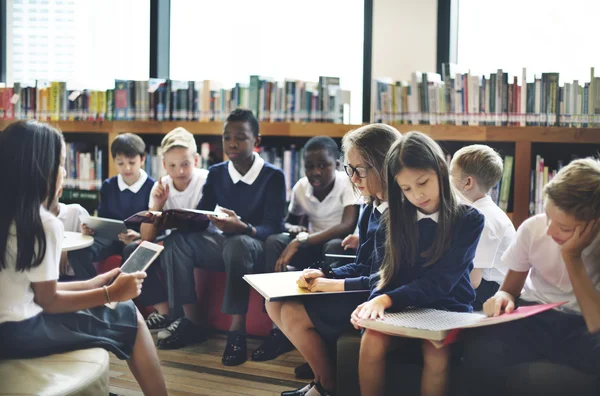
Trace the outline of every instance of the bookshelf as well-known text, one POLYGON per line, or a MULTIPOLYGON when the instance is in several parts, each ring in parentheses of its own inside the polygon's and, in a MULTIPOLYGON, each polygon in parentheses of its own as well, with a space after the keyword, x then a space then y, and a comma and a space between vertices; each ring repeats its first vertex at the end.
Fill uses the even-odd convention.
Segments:
MULTIPOLYGON (((502 142, 515 144, 514 155, 515 159, 513 185, 513 212, 509 214, 517 228, 529 215, 529 193, 531 164, 533 156, 532 145, 539 143, 574 144, 600 144, 600 128, 544 127, 537 127, 429 125, 396 124, 395 127, 401 132, 420 131, 437 140, 471 143, 486 143, 502 142)), ((143 134, 164 134, 178 126, 182 126, 195 135, 218 136, 222 134, 223 122, 197 122, 175 121, 164 122, 148 121, 59 121, 51 122, 66 134, 75 133, 105 134, 108 146, 118 134, 127 132, 143 134)), ((262 136, 301 138, 308 138, 319 135, 325 135, 335 138, 341 138, 348 131, 360 125, 354 125, 327 123, 315 123, 261 122, 260 127, 262 136)), ((117 174, 111 160, 108 160, 109 178, 117 174)), ((13 120, 0 120, 0 130, 4 129, 13 120)), ((563 149, 568 152, 568 145, 563 149)))

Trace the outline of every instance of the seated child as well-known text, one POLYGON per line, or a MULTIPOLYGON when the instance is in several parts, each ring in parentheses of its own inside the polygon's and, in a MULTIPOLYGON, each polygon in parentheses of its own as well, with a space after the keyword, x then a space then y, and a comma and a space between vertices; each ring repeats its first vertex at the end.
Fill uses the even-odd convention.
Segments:
MULTIPOLYGON (((447 164, 440 146, 429 137, 419 132, 409 132, 392 146, 386 158, 389 210, 385 258, 380 270, 380 280, 372 289, 369 301, 358 306, 350 318, 356 328, 360 328, 359 320, 383 318, 385 311, 400 311, 408 307, 428 308, 460 312, 471 312, 471 305, 475 295, 470 279, 477 244, 484 226, 484 217, 480 212, 469 206, 461 204, 450 182, 447 164)), ((446 390, 451 347, 445 346, 439 349, 429 341, 390 336, 367 328, 362 336, 359 363, 359 377, 362 396, 383 395, 385 390, 386 356, 391 349, 406 348, 408 343, 418 343, 422 346, 424 364, 421 382, 421 395, 444 395, 446 390)))
POLYGON ((504 211, 499 208, 492 200, 488 193, 502 178, 503 170, 503 161, 499 154, 490 147, 485 145, 472 145, 461 148, 454 154, 450 167, 451 180, 455 188, 485 216, 485 225, 476 252, 474 260, 474 269, 471 273, 471 282, 476 291, 476 299, 472 306, 475 311, 482 311, 483 303, 497 291, 506 273, 506 269, 501 262, 501 257, 516 234, 515 227, 504 211))
MULTIPOLYGON (((49 125, 33 121, 19 121, 8 126, 0 135, 0 179, 11 194, 0 194, 0 318, 0 356, 4 359, 22 359, 39 357, 76 350, 100 347, 113 353, 120 359, 127 359, 130 369, 145 395, 167 396, 166 386, 157 353, 143 319, 131 299, 139 295, 146 273, 119 274, 117 269, 83 282, 58 282, 59 262, 63 240, 63 224, 46 209, 57 199, 57 192, 61 190, 65 171, 65 144, 61 133, 49 125), (121 303, 114 309, 107 308, 104 304, 112 301, 121 303), (104 286, 115 277, 115 281, 109 286, 104 286)), ((41 375, 34 372, 29 375, 41 375)))
POLYGON ((351 181, 359 193, 368 204, 362 212, 359 222, 359 245, 355 262, 337 268, 305 269, 297 282, 299 286, 314 292, 323 291, 352 291, 363 290, 363 293, 336 294, 316 296, 300 300, 288 300, 281 302, 268 302, 266 306, 270 317, 308 362, 314 374, 314 380, 306 386, 298 390, 283 392, 282 396, 307 395, 328 395, 336 389, 335 365, 330 352, 331 346, 344 331, 352 328, 348 317, 358 304, 366 300, 368 291, 372 282, 376 282, 376 275, 384 253, 385 228, 383 224, 387 211, 384 164, 385 156, 389 148, 401 135, 395 128, 384 124, 370 124, 349 132, 344 136, 342 144, 344 149, 346 162, 344 168, 351 181))
MULTIPOLYGON (((146 209, 153 211, 160 211, 172 209, 194 209, 200 200, 208 172, 207 170, 198 168, 200 159, 197 149, 197 145, 194 136, 182 127, 178 127, 168 133, 163 139, 161 143, 163 166, 167 174, 154 184, 151 191, 149 202, 146 209)), ((170 309, 165 288, 158 275, 158 270, 161 265, 164 269, 167 283, 172 282, 173 276, 172 268, 164 264, 164 250, 157 260, 160 266, 154 265, 149 270, 144 291, 140 297, 140 303, 146 306, 153 306, 155 311, 147 317, 147 327, 153 332, 165 328, 172 323, 169 317, 170 309)), ((152 241, 156 239, 160 229, 152 224, 141 224, 141 236, 143 240, 152 241)), ((168 337, 168 333, 160 332, 159 337, 168 337)), ((165 247, 169 245, 169 241, 165 240, 165 247)), ((173 237, 173 232, 166 239, 173 237)), ((175 309, 175 304, 170 306, 175 309)))
POLYGON ((484 304, 484 312, 490 317, 513 311, 516 306, 537 303, 568 302, 556 308, 531 317, 499 325, 470 330, 465 336, 464 364, 472 380, 473 394, 501 395, 505 393, 508 381, 506 369, 513 365, 543 360, 571 367, 600 379, 600 237, 598 233, 600 226, 600 162, 594 158, 575 160, 563 168, 545 187, 545 213, 529 218, 519 228, 516 236, 502 258, 508 271, 499 291, 484 304))
MULTIPOLYGON (((326 136, 312 137, 304 147, 304 166, 306 176, 299 180, 293 188, 287 219, 284 225, 287 233, 273 235, 268 238, 265 245, 266 265, 265 272, 285 271, 288 264, 298 269, 303 269, 317 262, 325 261, 325 254, 346 254, 342 245, 342 238, 353 232, 356 227, 358 216, 357 196, 348 177, 342 172, 336 170, 339 166, 339 149, 334 140, 326 136), (299 225, 304 217, 308 221, 308 229, 299 225)), ((275 327, 270 335, 261 346, 252 353, 252 359, 256 361, 270 360, 287 351, 290 345, 281 331, 275 327)))
MULTIPOLYGON (((119 174, 103 182, 100 191, 100 203, 97 216, 117 220, 123 220, 140 211, 146 210, 150 193, 154 180, 147 175, 143 168, 145 160, 145 143, 140 137, 134 134, 126 133, 118 136, 111 145, 111 154, 119 174)), ((119 234, 119 241, 96 237, 92 246, 88 248, 69 252, 68 257, 69 262, 74 271, 76 279, 81 280, 90 279, 97 274, 92 262, 101 261, 112 255, 122 255, 126 246, 131 245, 128 250, 133 251, 137 245, 133 242, 141 237, 137 229, 128 229, 127 233, 119 234)), ((93 235, 93 230, 82 224, 81 230, 83 234, 93 235)))
MULTIPOLYGON (((260 143, 259 124, 250 110, 236 109, 225 120, 223 135, 223 149, 230 160, 210 167, 201 198, 196 209, 213 211, 218 207, 230 216, 225 219, 210 217, 212 225, 219 229, 210 228, 200 232, 178 232, 167 238, 161 260, 167 274, 167 288, 170 307, 183 305, 184 316, 173 323, 168 336, 159 340, 158 347, 162 349, 179 348, 206 338, 198 311, 194 275, 194 269, 198 267, 226 272, 225 295, 222 308, 223 313, 233 316, 222 360, 222 364, 232 366, 242 364, 247 360, 245 327, 249 296, 249 285, 242 279, 245 274, 264 271, 264 242, 271 234, 282 232, 285 203, 285 181, 282 171, 265 162, 254 150, 260 143), (169 280, 169 271, 173 272, 174 278, 169 280)), ((169 224, 162 223, 158 223, 167 229, 169 224)))

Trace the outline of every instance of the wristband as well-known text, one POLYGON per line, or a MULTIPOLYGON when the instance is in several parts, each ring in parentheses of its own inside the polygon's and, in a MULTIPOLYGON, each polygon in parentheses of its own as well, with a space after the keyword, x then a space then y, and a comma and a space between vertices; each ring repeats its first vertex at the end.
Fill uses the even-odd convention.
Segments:
POLYGON ((108 288, 107 286, 103 286, 104 291, 105 295, 106 303, 110 304, 111 302, 109 293, 108 288))
POLYGON ((249 236, 252 236, 253 230, 253 226, 249 223, 247 223, 247 227, 245 231, 245 234, 249 236))

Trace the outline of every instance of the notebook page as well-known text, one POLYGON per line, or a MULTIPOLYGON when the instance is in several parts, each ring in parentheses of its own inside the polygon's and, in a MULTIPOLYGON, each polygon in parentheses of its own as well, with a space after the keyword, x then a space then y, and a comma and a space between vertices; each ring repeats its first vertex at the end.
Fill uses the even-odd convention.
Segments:
POLYGON ((432 309, 423 309, 411 308, 402 312, 394 313, 386 313, 383 319, 377 320, 389 325, 432 331, 445 331, 474 324, 486 317, 483 313, 461 313, 444 311, 432 309))

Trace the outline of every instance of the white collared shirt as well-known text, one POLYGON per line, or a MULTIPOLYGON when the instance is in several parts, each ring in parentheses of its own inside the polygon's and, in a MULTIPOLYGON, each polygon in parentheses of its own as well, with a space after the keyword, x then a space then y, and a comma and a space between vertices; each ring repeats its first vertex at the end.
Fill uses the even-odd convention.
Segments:
POLYGON ((319 201, 313 194, 313 188, 306 177, 301 178, 293 187, 292 194, 288 210, 290 214, 298 216, 308 216, 308 229, 310 233, 319 232, 330 228, 341 223, 344 207, 357 204, 357 198, 349 178, 344 172, 336 171, 334 185, 332 189, 323 201, 319 201))
POLYGON ((242 176, 237 170, 231 161, 228 162, 228 171, 233 183, 236 184, 240 181, 244 182, 245 184, 252 185, 253 183, 259 175, 262 169, 264 164, 264 160, 256 152, 253 153, 254 159, 253 163, 251 167, 246 174, 242 176))
MULTIPOLYGON (((179 191, 174 187, 172 178, 169 175, 163 176, 161 180, 163 184, 168 183, 169 187, 169 195, 162 210, 175 209, 195 209, 199 203, 202 196, 202 191, 208 175, 208 171, 205 169, 194 168, 192 172, 192 179, 184 191, 179 191)), ((149 205, 150 209, 154 204, 153 194, 158 186, 158 182, 155 182, 150 195, 149 205)))
POLYGON ((380 204, 376 206, 375 205, 374 210, 376 209, 377 210, 382 214, 388 209, 389 205, 387 201, 383 201, 385 202, 378 203, 380 204))
POLYGON ((83 215, 85 216, 89 216, 89 214, 85 208, 78 204, 70 204, 58 203, 59 211, 57 217, 63 224, 65 231, 80 232, 80 221, 79 216, 83 215))
POLYGON ((146 181, 148 177, 147 173, 142 169, 139 170, 140 175, 137 181, 130 185, 125 182, 121 174, 118 174, 117 179, 118 187, 120 191, 124 191, 124 190, 128 189, 134 193, 134 194, 138 192, 142 187, 146 181))
MULTIPOLYGON (((546 234, 547 228, 547 218, 545 214, 540 214, 526 220, 517 230, 516 237, 506 251, 502 258, 503 264, 509 269, 521 272, 529 271, 529 275, 526 281, 522 295, 523 299, 542 303, 569 302, 556 309, 574 313, 581 313, 580 308, 575 297, 567 269, 561 254, 561 247, 551 237, 546 234)), ((600 233, 596 238, 582 253, 582 260, 587 273, 596 289, 600 291, 600 233)))
POLYGON ((489 195, 473 202, 472 206, 479 210, 485 216, 485 224, 479 241, 474 259, 474 268, 483 268, 483 279, 501 284, 508 270, 502 263, 502 256, 516 235, 515 227, 504 211, 497 206, 489 195))
POLYGON ((426 214, 418 210, 417 211, 417 221, 419 221, 423 219, 428 218, 432 220, 437 223, 438 223, 439 219, 439 211, 437 211, 431 214, 426 214))

